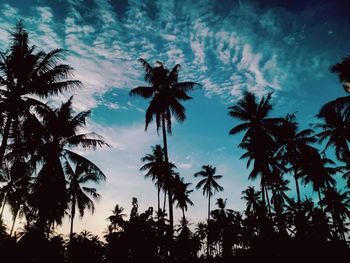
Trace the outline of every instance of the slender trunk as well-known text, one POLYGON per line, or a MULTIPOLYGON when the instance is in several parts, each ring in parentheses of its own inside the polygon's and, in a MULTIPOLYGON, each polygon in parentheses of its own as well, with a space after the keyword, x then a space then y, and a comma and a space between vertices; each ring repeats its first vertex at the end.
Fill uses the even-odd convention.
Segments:
POLYGON ((183 220, 185 220, 185 212, 184 208, 182 208, 183 220))
POLYGON ((207 228, 207 259, 209 258, 210 252, 210 246, 209 235, 209 231, 210 215, 210 203, 211 195, 209 191, 208 200, 208 213, 207 228))
POLYGON ((16 209, 16 211, 13 217, 12 228, 11 226, 10 234, 10 238, 12 235, 15 224, 18 213, 18 209, 16 209))
MULTIPOLYGON (((170 229, 170 239, 172 243, 173 237, 173 211, 172 192, 170 187, 168 190, 169 207, 169 211, 170 229)), ((167 140, 165 122, 165 117, 163 113, 162 116, 162 124, 163 142, 163 147, 164 151, 165 163, 167 164, 169 163, 168 156, 167 140)), ((166 175, 169 176, 170 176, 170 174, 166 175)))
POLYGON ((269 214, 271 214, 271 210, 270 199, 269 198, 267 186, 265 185, 266 196, 268 207, 269 214))
POLYGON ((321 209, 322 213, 323 211, 323 206, 321 196, 320 189, 317 190, 318 193, 319 201, 321 209))
POLYGON ((157 209, 158 213, 158 220, 159 222, 160 208, 160 189, 161 191, 160 186, 158 183, 158 185, 157 188, 158 186, 157 193, 157 199, 158 211, 157 209))
POLYGON ((265 210, 266 206, 265 193, 265 189, 264 191, 265 187, 264 177, 262 174, 261 182, 261 186, 262 200, 263 207, 265 210))
POLYGON ((298 180, 296 175, 296 171, 294 171, 294 177, 296 186, 297 196, 298 208, 300 209, 301 204, 300 191, 298 180))
POLYGON ((4 155, 6 150, 8 138, 9 138, 9 134, 12 120, 12 114, 9 113, 8 118, 7 118, 3 133, 1 146, 0 147, 0 165, 2 165, 4 155))
POLYGON ((72 242, 73 234, 73 226, 75 214, 75 198, 73 198, 72 202, 71 217, 70 233, 70 239, 72 242))
POLYGON ((163 214, 165 214, 166 203, 166 199, 167 193, 165 188, 164 191, 164 195, 163 210, 163 214))
POLYGON ((5 193, 4 200, 2 206, 0 217, 1 219, 2 217, 6 203, 7 199, 7 195, 5 193))

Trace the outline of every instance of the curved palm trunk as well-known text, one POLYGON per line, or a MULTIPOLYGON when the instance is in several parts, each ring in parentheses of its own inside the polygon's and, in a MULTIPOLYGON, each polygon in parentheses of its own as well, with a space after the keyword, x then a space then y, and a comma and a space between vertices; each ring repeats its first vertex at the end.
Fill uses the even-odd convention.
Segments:
MULTIPOLYGON (((169 234, 171 242, 172 244, 173 236, 173 227, 174 229, 173 222, 173 210, 172 193, 170 188, 166 190, 168 190, 169 208, 169 214, 170 228, 170 232, 169 234)), ((165 159, 165 163, 168 164, 168 155, 167 140, 165 124, 165 118, 163 113, 162 115, 162 125, 163 143, 164 155, 165 159)), ((171 254, 172 249, 171 247, 170 252, 171 254)), ((172 248, 172 245, 171 246, 172 248)))
POLYGON ((16 209, 16 211, 13 217, 12 228, 11 226, 10 234, 9 234, 11 238, 12 235, 16 220, 18 213, 18 209, 16 209))
POLYGON ((3 133, 1 146, 0 147, 0 165, 2 165, 4 155, 6 150, 8 138, 9 138, 9 134, 12 120, 12 114, 9 114, 7 119, 6 122, 3 133))
POLYGON ((265 185, 266 196, 268 207, 269 214, 271 214, 271 208, 269 196, 267 186, 265 185))
POLYGON ((209 258, 210 254, 210 246, 209 235, 209 231, 210 215, 210 203, 211 195, 209 192, 208 199, 208 212, 207 227, 207 259, 209 258))
POLYGON ((73 236, 73 226, 75 214, 75 207, 76 201, 75 203, 75 198, 73 198, 72 203, 71 215, 70 234, 70 240, 72 240, 73 236))

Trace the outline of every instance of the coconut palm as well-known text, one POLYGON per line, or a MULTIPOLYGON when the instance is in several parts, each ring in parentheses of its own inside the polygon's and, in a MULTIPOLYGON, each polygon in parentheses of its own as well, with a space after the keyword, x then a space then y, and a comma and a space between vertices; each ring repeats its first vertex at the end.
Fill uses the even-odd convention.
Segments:
MULTIPOLYGON (((209 227, 210 217, 210 201, 212 196, 217 192, 223 191, 225 189, 217 183, 217 180, 222 178, 222 175, 216 175, 216 167, 214 167, 210 165, 202 165, 202 170, 194 174, 195 177, 200 177, 204 178, 202 179, 197 183, 196 188, 197 189, 203 188, 203 195, 207 196, 208 200, 208 215, 207 219, 208 225, 209 227)), ((207 243, 207 257, 211 256, 210 255, 209 234, 209 228, 208 226, 207 243)))
POLYGON ((91 210, 92 214, 94 211, 94 202, 89 196, 96 200, 100 197, 95 188, 88 187, 83 185, 85 184, 98 183, 105 180, 106 178, 102 171, 94 164, 86 159, 75 163, 75 169, 73 168, 71 163, 68 161, 65 162, 65 172, 68 179, 68 197, 70 205, 71 210, 70 211, 71 224, 70 229, 70 237, 73 238, 73 226, 76 209, 76 207, 78 208, 81 219, 84 215, 84 210, 87 209, 91 210))
POLYGON ((57 64, 62 57, 64 50, 56 49, 46 53, 42 51, 36 52, 35 46, 30 46, 28 34, 24 28, 23 23, 19 22, 11 35, 11 39, 10 50, 5 53, 0 53, 0 110, 1 114, 4 118, 4 127, 2 133, 2 140, 0 148, 0 164, 2 164, 4 156, 11 133, 14 134, 20 130, 18 126, 18 120, 25 118, 30 114, 30 107, 39 103, 39 101, 33 98, 34 96, 44 98, 65 91, 81 87, 80 81, 68 79, 72 73, 72 67, 64 64, 57 64))
MULTIPOLYGON (((145 130, 147 130, 148 126, 152 121, 155 116, 157 131, 162 128, 163 141, 164 159, 166 163, 169 163, 167 141, 167 132, 171 135, 172 127, 172 121, 171 117, 174 116, 177 121, 182 122, 186 119, 185 109, 180 102, 192 99, 185 93, 200 85, 194 82, 178 82, 178 74, 181 67, 179 64, 175 65, 172 70, 169 71, 162 62, 157 62, 155 67, 152 67, 145 59, 139 59, 145 71, 145 81, 148 82, 149 86, 142 86, 134 88, 130 91, 129 95, 134 96, 140 96, 146 99, 151 99, 150 103, 146 111, 145 120, 145 130)), ((169 202, 169 212, 171 233, 171 240, 173 237, 173 209, 172 194, 169 190, 168 194, 169 202)))
POLYGON ((245 211, 246 215, 256 215, 259 211, 261 208, 260 191, 255 191, 254 187, 248 186, 248 187, 246 190, 242 191, 242 195, 241 200, 242 198, 245 202, 246 200, 246 209, 245 211))
MULTIPOLYGON (((68 101, 64 103, 58 109, 53 109, 42 105, 35 110, 40 114, 42 126, 38 126, 36 142, 33 159, 36 163, 39 170, 35 181, 33 206, 36 208, 37 214, 41 228, 54 223, 60 224, 69 201, 69 197, 66 188, 64 163, 68 161, 76 165, 80 163, 84 166, 85 171, 97 171, 97 167, 89 160, 77 153, 73 151, 73 148, 78 147, 85 149, 96 149, 96 147, 109 146, 105 142, 102 137, 94 133, 78 133, 86 125, 86 118, 90 115, 90 111, 81 112, 73 116, 72 111, 72 96, 68 101)), ((102 172, 97 172, 98 176, 102 178, 102 172)))
POLYGON ((192 201, 190 200, 189 195, 194 190, 189 190, 188 187, 193 184, 184 182, 184 178, 179 176, 175 176, 174 180, 173 189, 173 199, 176 203, 177 201, 176 208, 180 208, 182 211, 183 216, 182 219, 184 223, 186 219, 185 215, 185 211, 187 211, 189 205, 193 206, 194 205, 192 201))
POLYGON ((240 158, 248 158, 248 167, 253 159, 254 161, 254 168, 249 177, 253 179, 260 175, 261 177, 261 187, 263 204, 265 205, 266 184, 270 171, 269 167, 271 160, 273 160, 273 154, 276 149, 274 137, 278 131, 279 125, 284 121, 280 118, 270 118, 268 117, 272 109, 271 98, 271 93, 264 97, 258 103, 256 96, 250 92, 245 92, 242 99, 241 99, 233 106, 229 107, 229 114, 230 116, 243 122, 239 124, 230 130, 229 134, 234 135, 239 133, 245 131, 240 147, 245 149, 248 151, 240 158))
POLYGON ((293 172, 293 176, 295 181, 297 196, 299 206, 301 201, 300 195, 300 191, 298 179, 297 174, 300 167, 300 162, 304 152, 305 151, 311 148, 310 144, 316 142, 316 138, 313 134, 313 129, 307 129, 299 131, 298 127, 298 123, 296 122, 296 118, 294 114, 288 114, 285 118, 283 123, 281 127, 281 132, 278 136, 278 142, 281 146, 277 154, 278 157, 282 159, 282 164, 289 164, 293 172))
POLYGON ((110 222, 110 227, 111 225, 113 229, 116 229, 118 227, 123 228, 125 223, 124 217, 126 217, 126 214, 123 213, 124 210, 125 209, 117 204, 116 204, 113 210, 112 211, 112 215, 107 218, 110 222))

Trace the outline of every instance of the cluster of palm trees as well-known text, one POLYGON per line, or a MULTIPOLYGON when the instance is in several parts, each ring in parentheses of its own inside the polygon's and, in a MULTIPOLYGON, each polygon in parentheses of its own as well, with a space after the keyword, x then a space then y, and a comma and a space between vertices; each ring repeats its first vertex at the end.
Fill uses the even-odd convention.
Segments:
POLYGON ((99 197, 96 189, 86 186, 87 183, 95 183, 105 179, 105 175, 97 166, 73 150, 78 148, 94 149, 99 146, 107 145, 101 137, 94 133, 81 133, 91 112, 86 111, 75 114, 72 105, 72 97, 57 108, 53 108, 42 101, 53 95, 83 87, 79 81, 71 79, 73 69, 67 65, 58 63, 63 57, 63 50, 56 49, 49 52, 39 51, 29 44, 28 34, 24 28, 23 23, 19 22, 12 33, 9 51, 0 53, 0 121, 1 135, 0 158, 0 179, 1 183, 0 196, 1 218, 7 205, 13 216, 13 222, 10 233, 12 235, 15 223, 17 217, 25 217, 28 226, 36 227, 40 233, 48 233, 56 224, 61 224, 64 216, 69 213, 71 220, 71 235, 73 231, 73 222, 77 207, 81 217, 86 209, 94 210, 93 200, 99 197))
MULTIPOLYGON (((193 81, 178 82, 180 64, 169 70, 161 61, 152 66, 145 59, 139 59, 145 71, 144 79, 149 85, 135 88, 130 91, 130 96, 140 96, 150 101, 145 116, 145 131, 154 119, 157 132, 161 131, 163 145, 154 145, 150 153, 141 158, 143 164, 140 170, 155 183, 157 194, 157 209, 154 215, 152 206, 140 214, 137 199, 133 197, 131 213, 127 221, 123 206, 116 205, 108 219, 110 223, 105 234, 105 242, 85 231, 79 234, 74 234, 73 224, 77 211, 82 218, 86 209, 94 211, 94 199, 100 198, 97 190, 90 185, 106 179, 104 173, 92 162, 76 152, 76 148, 94 149, 109 145, 96 133, 80 133, 91 111, 75 113, 72 104, 72 97, 57 108, 51 107, 43 101, 53 95, 79 88, 83 85, 72 77, 72 67, 59 63, 64 53, 59 49, 46 53, 29 45, 28 35, 20 21, 13 32, 9 51, 0 54, 0 126, 1 134, 0 157, 0 219, 8 206, 14 218, 7 243, 2 243, 6 234, 0 221, 0 248, 8 246, 31 258, 33 262, 43 262, 39 252, 34 255, 33 240, 47 252, 55 256, 55 262, 113 262, 119 260, 123 262, 165 262, 169 259, 180 262, 193 262, 211 258, 274 259, 289 255, 291 251, 306 252, 306 246, 314 247, 307 252, 345 255, 349 252, 348 243, 348 226, 350 218, 350 200, 349 191, 345 189, 350 187, 350 96, 341 97, 322 106, 317 116, 319 121, 308 129, 301 130, 294 114, 278 117, 270 117, 273 110, 272 93, 258 99, 252 92, 245 92, 242 98, 229 108, 229 115, 240 122, 228 132, 232 135, 244 133, 239 146, 244 152, 241 158, 247 160, 250 180, 260 179, 260 190, 250 186, 242 192, 242 198, 246 203, 246 210, 241 212, 226 208, 226 200, 219 197, 216 201, 217 209, 210 209, 213 195, 224 190, 218 181, 223 176, 216 174, 216 167, 204 164, 194 177, 199 179, 195 189, 201 189, 208 200, 207 220, 192 227, 185 213, 193 204, 190 195, 193 191, 177 170, 176 164, 170 161, 166 136, 172 133, 172 121, 182 122, 186 119, 185 108, 181 103, 192 98, 186 94, 201 85, 193 81), (67 243, 61 236, 50 235, 50 231, 60 224, 67 213, 70 218, 70 235, 67 243), (23 233, 18 233, 11 239, 17 217, 23 217, 27 220, 23 233), (311 186, 318 198, 308 197, 301 190, 300 183, 311 186), (182 210, 182 217, 178 225, 174 226, 173 206, 182 210), (294 183, 296 198, 289 194, 290 180, 294 183), (335 177, 343 174, 343 180, 335 177)), ((350 59, 346 58, 331 68, 348 91, 350 81, 350 59)))

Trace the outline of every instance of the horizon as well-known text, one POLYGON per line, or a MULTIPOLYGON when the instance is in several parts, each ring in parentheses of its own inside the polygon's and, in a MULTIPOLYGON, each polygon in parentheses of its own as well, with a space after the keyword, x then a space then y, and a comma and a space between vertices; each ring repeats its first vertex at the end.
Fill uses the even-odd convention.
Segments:
MULTIPOLYGON (((151 151, 151 146, 162 143, 162 138, 156 134, 155 124, 151 123, 148 130, 144 130, 144 116, 148 101, 127 95, 132 88, 146 85, 143 79, 144 73, 138 58, 145 58, 152 66, 157 61, 163 61, 170 70, 178 62, 182 67, 179 81, 188 80, 200 83, 202 88, 189 93, 193 99, 185 103, 187 119, 183 124, 174 122, 173 135, 169 137, 169 158, 177 164, 178 170, 193 189, 198 180, 193 177, 194 173, 200 171, 202 165, 209 164, 217 167, 217 173, 223 175, 221 182, 225 190, 213 197, 212 208, 216 198, 227 199, 227 207, 236 211, 243 211, 245 205, 241 199, 241 193, 247 186, 259 184, 248 180, 249 171, 244 160, 239 160, 243 152, 238 146, 242 136, 229 136, 229 130, 239 123, 228 115, 228 108, 240 99, 244 90, 252 91, 260 97, 272 92, 274 108, 272 116, 279 117, 295 112, 302 129, 316 121, 315 116, 323 104, 345 94, 336 76, 329 72, 329 67, 349 54, 349 37, 346 33, 350 20, 346 12, 346 1, 297 1, 294 5, 290 0, 279 6, 278 1, 228 1, 219 6, 212 1, 197 1, 193 3, 182 1, 161 1, 142 3, 135 1, 121 1, 116 4, 104 0, 88 1, 32 1, 0 1, 0 51, 8 50, 9 34, 18 19, 23 19, 31 41, 40 50, 48 51, 58 47, 69 50, 63 62, 74 67, 74 78, 83 82, 84 88, 74 92, 73 104, 76 111, 92 109, 92 115, 86 128, 103 136, 112 147, 82 153, 92 161, 107 175, 107 181, 95 187, 103 198, 95 204, 96 210, 93 216, 87 210, 83 219, 75 221, 75 233, 85 229, 101 236, 108 223, 106 219, 116 204, 122 205, 129 215, 132 197, 138 198, 140 213, 150 206, 156 208, 157 194, 152 180, 145 180, 139 169, 142 165, 140 158, 151 151)), ((200 190, 190 194, 195 206, 189 208, 187 214, 192 223, 205 220, 207 201, 200 190)), ((71 92, 50 99, 50 105, 58 105, 71 96, 71 92)), ((67 217, 59 231, 66 234, 70 231, 67 217)), ((313 194, 311 189, 302 187, 302 196, 313 194)), ((8 214, 4 222, 9 226, 12 218, 8 214)), ((175 210, 176 219, 180 218, 181 210, 175 210)), ((291 182, 291 196, 295 192, 291 182)))

